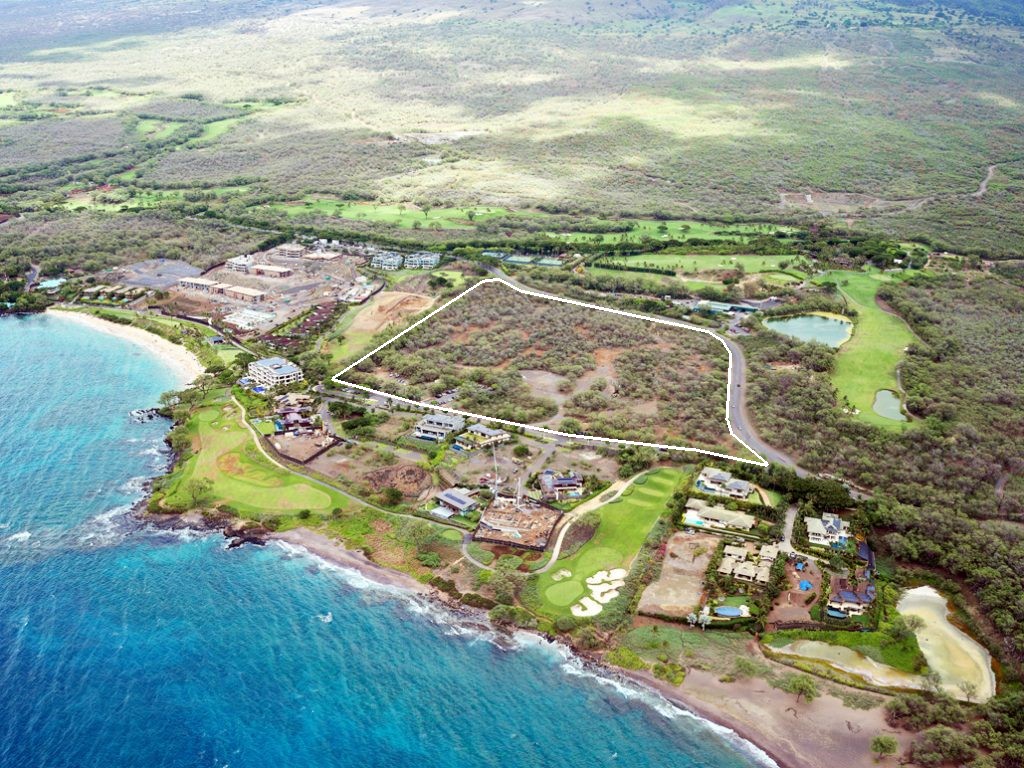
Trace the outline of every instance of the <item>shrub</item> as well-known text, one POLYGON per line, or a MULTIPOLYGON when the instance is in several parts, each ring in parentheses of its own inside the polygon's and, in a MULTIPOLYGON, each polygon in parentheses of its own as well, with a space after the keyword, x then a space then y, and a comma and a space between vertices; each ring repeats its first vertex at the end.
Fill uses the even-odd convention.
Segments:
POLYGON ((973 757, 976 744, 974 738, 946 726, 936 726, 926 732, 913 743, 910 751, 911 759, 916 763, 927 768, 932 768, 948 763, 961 764, 973 757))
POLYGON ((417 560, 423 565, 430 568, 439 568, 441 565, 441 560, 439 555, 434 552, 426 552, 417 555, 417 560))
POLYGON ((626 646, 619 646, 609 651, 605 656, 605 662, 625 669, 636 670, 648 669, 647 665, 640 656, 626 646))

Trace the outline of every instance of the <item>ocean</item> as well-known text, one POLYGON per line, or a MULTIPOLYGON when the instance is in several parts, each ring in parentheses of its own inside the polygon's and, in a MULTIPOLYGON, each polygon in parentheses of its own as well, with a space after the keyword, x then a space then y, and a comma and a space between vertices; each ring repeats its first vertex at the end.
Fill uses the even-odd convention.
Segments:
POLYGON ((0 665, 0 768, 38 768, 363 766, 396 768, 580 766, 742 768, 770 763, 730 733, 678 710, 652 694, 597 677, 556 647, 524 634, 509 641, 464 625, 437 608, 280 545, 227 550, 222 536, 164 532, 138 522, 128 512, 143 494, 144 481, 166 468, 165 422, 131 423, 129 410, 154 406, 161 391, 174 387, 174 373, 132 343, 89 330, 61 317, 0 318, 0 665))

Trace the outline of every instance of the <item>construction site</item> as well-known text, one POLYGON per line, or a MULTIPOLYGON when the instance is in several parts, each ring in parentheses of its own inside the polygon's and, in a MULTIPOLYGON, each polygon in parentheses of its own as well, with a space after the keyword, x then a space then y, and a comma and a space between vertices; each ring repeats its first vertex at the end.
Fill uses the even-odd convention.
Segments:
POLYGON ((205 316, 225 323, 241 333, 264 334, 326 305, 333 307, 339 304, 361 304, 383 286, 383 282, 372 280, 358 273, 357 267, 364 262, 363 258, 322 248, 311 248, 295 243, 287 243, 262 252, 236 256, 200 275, 181 275, 170 288, 172 310, 180 314, 205 316))

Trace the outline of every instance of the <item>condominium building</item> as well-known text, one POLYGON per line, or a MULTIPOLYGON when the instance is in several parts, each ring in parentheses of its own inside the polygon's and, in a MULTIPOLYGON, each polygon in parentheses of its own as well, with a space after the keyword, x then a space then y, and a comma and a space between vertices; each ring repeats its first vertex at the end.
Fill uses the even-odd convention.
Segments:
POLYGON ((281 357, 272 357, 251 362, 248 366, 249 376, 260 386, 272 388, 302 381, 304 377, 302 370, 296 365, 281 357))

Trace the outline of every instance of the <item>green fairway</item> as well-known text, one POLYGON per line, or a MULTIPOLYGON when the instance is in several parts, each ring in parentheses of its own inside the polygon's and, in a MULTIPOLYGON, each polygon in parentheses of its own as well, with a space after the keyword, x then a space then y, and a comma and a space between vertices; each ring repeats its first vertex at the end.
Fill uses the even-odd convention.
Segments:
POLYGON ((187 506, 190 502, 188 494, 189 481, 196 478, 206 478, 214 483, 205 504, 229 505, 244 516, 256 518, 285 515, 307 509, 316 515, 327 516, 336 508, 348 509, 353 504, 342 495, 275 466, 257 448, 250 432, 242 422, 240 409, 232 402, 227 390, 220 390, 212 394, 188 422, 187 428, 192 438, 194 454, 170 476, 164 503, 187 506))
POLYGON ((137 132, 144 138, 150 140, 162 140, 170 137, 182 124, 181 122, 165 121, 153 119, 141 119, 136 126, 137 132))
POLYGON ((228 118, 211 122, 204 124, 202 133, 198 138, 192 141, 197 143, 202 142, 211 142, 221 137, 237 124, 241 118, 228 118))
POLYGON ((592 539, 572 556, 559 560, 550 570, 538 576, 537 591, 541 604, 537 607, 539 611, 553 618, 570 615, 570 607, 588 592, 584 580, 601 570, 629 567, 654 524, 666 511, 666 505, 672 494, 688 476, 677 469, 658 469, 637 480, 617 499, 599 508, 600 523, 592 539))
POLYGON ((602 243, 631 242, 646 238, 657 240, 685 240, 691 238, 706 240, 734 240, 762 234, 770 234, 780 230, 787 231, 788 228, 762 224, 723 224, 689 220, 659 220, 635 219, 599 220, 600 224, 628 224, 632 227, 626 232, 593 233, 589 232, 548 232, 550 236, 569 242, 587 242, 602 243))
POLYGON ((844 298, 858 312, 852 337, 841 348, 838 354, 832 380, 841 398, 845 397, 859 412, 859 418, 875 425, 896 430, 904 428, 906 423, 888 419, 875 413, 873 407, 876 393, 883 389, 900 392, 896 371, 904 355, 904 350, 913 340, 913 335, 903 320, 882 310, 875 300, 880 283, 893 278, 880 273, 838 271, 828 273, 817 281, 831 280, 837 283, 844 298))
POLYGON ((800 257, 793 255, 734 255, 654 253, 622 258, 617 258, 609 261, 636 266, 649 266, 693 273, 735 270, 739 266, 747 273, 771 273, 781 275, 796 282, 803 273, 788 268, 800 257))
POLYGON ((301 201, 276 204, 270 206, 292 216, 304 214, 315 214, 376 223, 381 223, 403 228, 473 229, 473 221, 509 214, 508 209, 486 206, 469 206, 461 208, 422 208, 409 204, 381 204, 365 202, 352 202, 328 197, 308 196, 301 201))

